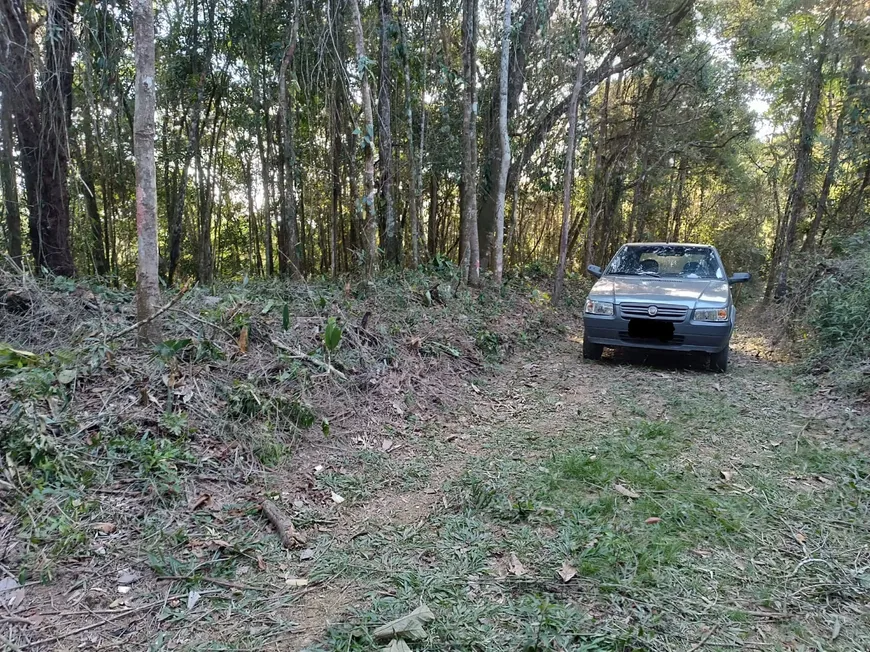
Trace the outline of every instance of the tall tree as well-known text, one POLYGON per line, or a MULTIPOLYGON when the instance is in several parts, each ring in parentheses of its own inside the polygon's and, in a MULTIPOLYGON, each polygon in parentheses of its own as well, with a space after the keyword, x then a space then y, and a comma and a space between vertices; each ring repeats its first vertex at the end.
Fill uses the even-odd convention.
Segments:
POLYGON ((281 63, 279 75, 279 126, 283 148, 284 183, 283 194, 283 211, 279 242, 279 267, 283 273, 288 273, 297 278, 301 277, 301 267, 298 249, 299 241, 297 226, 297 211, 295 181, 296 170, 295 159, 295 104, 294 100, 295 90, 288 93, 287 82, 288 73, 292 76, 292 68, 298 40, 298 6, 295 0, 291 4, 292 20, 288 30, 288 42, 281 63))
POLYGON ((393 152, 393 136, 391 122, 391 98, 393 83, 392 69, 393 25, 391 0, 378 0, 380 27, 379 79, 378 94, 378 157, 380 172, 380 200, 383 225, 382 243, 385 260, 388 264, 400 264, 400 235, 398 231, 393 190, 395 175, 393 152))
MULTIPOLYGON (((420 195, 422 191, 420 183, 420 170, 418 166, 414 143, 414 126, 412 104, 413 89, 410 68, 410 56, 405 24, 401 23, 398 27, 401 35, 401 48, 405 94, 405 114, 407 125, 407 158, 410 181, 410 191, 408 199, 408 208, 410 220, 411 248, 411 259, 412 265, 415 269, 420 263, 420 227, 419 223, 420 195)), ((426 126, 421 123, 421 133, 426 126)))
POLYGON ((10 101, 10 108, 15 117, 21 162, 28 202, 31 251, 38 269, 44 267, 54 274, 72 276, 75 272, 70 243, 70 220, 68 182, 69 153, 68 134, 71 113, 72 81, 73 19, 77 0, 57 0, 47 3, 43 71, 38 96, 33 61, 35 49, 31 41, 33 31, 24 0, 1 0, 0 7, 3 19, 0 23, 0 92, 10 101))
POLYGON ((822 38, 817 49, 814 65, 810 73, 806 100, 803 107, 792 181, 785 214, 777 243, 778 255, 774 258, 770 278, 774 282, 768 284, 766 296, 770 296, 771 285, 773 285, 773 297, 777 300, 783 299, 787 291, 792 252, 796 238, 798 224, 803 216, 806 204, 806 190, 812 171, 812 152, 816 134, 816 119, 824 77, 824 66, 829 53, 829 45, 838 7, 836 1, 826 19, 822 38))
POLYGON ((508 126, 508 80, 511 25, 511 0, 505 0, 504 8, 500 66, 499 89, 499 136, 501 155, 496 192, 496 231, 494 251, 494 279, 497 284, 501 284, 502 280, 504 260, 504 238, 506 193, 507 179, 511 153, 508 126))
POLYGON ((138 335, 141 343, 147 342, 156 343, 160 338, 161 329, 155 315, 159 299, 156 168, 154 151, 156 94, 155 89, 155 38, 152 0, 132 0, 136 85, 134 127, 134 146, 136 189, 136 213, 138 240, 137 317, 141 323, 138 335))
POLYGON ((18 191, 14 165, 14 154, 12 142, 12 120, 6 108, 8 103, 4 100, 0 105, 0 188, 3 192, 7 246, 7 251, 11 260, 16 266, 21 267, 23 263, 22 254, 22 239, 18 191))
POLYGON ((563 176, 562 219, 561 233, 559 243, 559 254, 554 287, 554 301, 561 301, 563 291, 568 252, 568 242, 571 225, 571 218, 574 175, 574 163, 577 140, 577 127, 579 102, 584 85, 586 69, 585 61, 586 57, 588 6, 587 0, 581 0, 580 37, 578 48, 573 85, 568 108, 568 126, 566 138, 566 153, 563 176))
POLYGON ((479 284, 480 262, 479 239, 477 225, 477 169, 478 165, 477 140, 477 64, 478 4, 477 0, 463 0, 462 24, 461 29, 463 84, 462 163, 462 189, 461 236, 464 246, 461 262, 463 279, 473 286, 479 284))
POLYGON ((352 25, 354 37, 364 122, 361 132, 364 154, 364 189, 365 195, 362 200, 366 214, 365 227, 366 256, 365 263, 366 274, 370 279, 377 270, 377 216, 375 204, 374 163, 374 130, 371 92, 369 78, 369 61, 365 54, 365 41, 358 0, 348 0, 352 13, 352 25))
POLYGON ((822 221, 828 210, 828 204, 835 177, 840 161, 840 150, 848 114, 853 107, 853 101, 858 89, 858 81, 864 62, 865 57, 857 54, 853 59, 847 82, 847 86, 840 110, 837 116, 834 136, 830 148, 828 166, 816 204, 815 214, 802 247, 802 252, 813 251, 816 245, 816 240, 822 221))

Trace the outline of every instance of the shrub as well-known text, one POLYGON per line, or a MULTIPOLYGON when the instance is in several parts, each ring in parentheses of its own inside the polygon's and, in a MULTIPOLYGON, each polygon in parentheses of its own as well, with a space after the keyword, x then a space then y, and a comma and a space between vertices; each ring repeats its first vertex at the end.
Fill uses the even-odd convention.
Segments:
POLYGON ((810 295, 805 318, 805 333, 812 345, 812 351, 807 360, 815 371, 834 371, 841 386, 848 391, 867 392, 870 388, 870 377, 865 372, 870 362, 870 246, 870 232, 862 237, 854 236, 845 249, 843 258, 825 263, 823 275, 810 295))

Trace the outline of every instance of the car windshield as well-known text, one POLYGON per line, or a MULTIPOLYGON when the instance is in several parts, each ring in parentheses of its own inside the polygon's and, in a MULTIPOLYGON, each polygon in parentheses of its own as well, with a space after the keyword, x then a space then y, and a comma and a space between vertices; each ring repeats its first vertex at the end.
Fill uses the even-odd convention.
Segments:
POLYGON ((627 245, 621 248, 610 262, 605 271, 605 274, 696 279, 725 279, 725 274, 712 248, 702 246, 668 245, 627 245))

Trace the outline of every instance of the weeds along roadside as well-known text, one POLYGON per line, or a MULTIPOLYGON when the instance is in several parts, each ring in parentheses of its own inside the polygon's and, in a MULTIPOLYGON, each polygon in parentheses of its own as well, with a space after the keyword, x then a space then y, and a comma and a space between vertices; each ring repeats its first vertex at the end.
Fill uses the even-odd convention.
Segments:
POLYGON ((338 444, 356 432, 401 433, 449 406, 462 392, 464 375, 505 359, 515 349, 563 332, 583 293, 579 286, 563 312, 555 310, 533 276, 514 276, 503 289, 457 290, 455 270, 445 265, 424 273, 386 274, 372 283, 358 282, 292 284, 279 280, 243 282, 206 291, 195 287, 164 315, 164 340, 154 348, 136 349, 131 335, 113 338, 133 322, 133 292, 90 282, 0 275, 5 300, 0 315, 0 385, 0 447, 3 452, 1 490, 5 509, 14 519, 0 548, 6 566, 23 568, 33 578, 50 576, 58 559, 93 553, 93 528, 116 517, 106 509, 105 491, 135 491, 146 505, 185 505, 185 479, 197 475, 258 484, 264 470, 286 466, 311 443, 338 444))

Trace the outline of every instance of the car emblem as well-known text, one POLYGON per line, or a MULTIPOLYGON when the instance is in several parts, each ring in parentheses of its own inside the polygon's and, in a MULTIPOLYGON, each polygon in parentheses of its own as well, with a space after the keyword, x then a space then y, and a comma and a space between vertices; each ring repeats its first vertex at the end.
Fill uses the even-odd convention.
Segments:
POLYGON ((651 316, 656 316, 658 311, 657 306, 653 305, 649 307, 647 313, 651 316))

